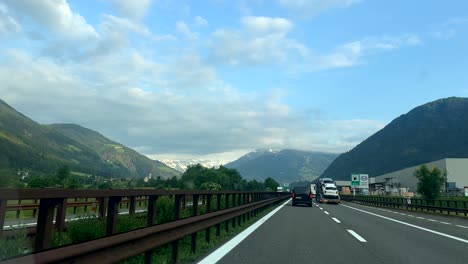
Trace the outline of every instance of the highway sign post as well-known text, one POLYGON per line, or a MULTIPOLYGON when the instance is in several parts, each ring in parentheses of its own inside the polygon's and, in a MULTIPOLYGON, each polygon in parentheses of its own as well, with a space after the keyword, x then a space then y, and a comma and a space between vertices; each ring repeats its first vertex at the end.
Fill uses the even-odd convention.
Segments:
POLYGON ((360 174, 359 177, 360 175, 360 179, 359 183, 361 184, 359 184, 360 188, 364 189, 368 189, 369 187, 369 178, 368 174, 360 174))
POLYGON ((360 186, 360 174, 353 173, 352 175, 351 173, 351 186, 354 187, 360 186))

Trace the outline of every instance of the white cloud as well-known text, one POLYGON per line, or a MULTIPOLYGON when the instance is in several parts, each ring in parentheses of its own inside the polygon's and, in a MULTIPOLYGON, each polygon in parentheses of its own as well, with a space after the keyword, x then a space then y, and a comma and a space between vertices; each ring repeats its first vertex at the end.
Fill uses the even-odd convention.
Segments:
POLYGON ((119 12, 121 14, 127 18, 134 20, 140 20, 144 18, 150 8, 152 4, 153 0, 109 0, 116 8, 119 12))
POLYGON ((334 49, 335 50, 328 54, 320 56, 316 59, 317 63, 310 65, 309 69, 316 70, 332 68, 346 67, 355 66, 361 64, 366 56, 382 52, 394 50, 404 47, 421 45, 422 41, 417 35, 413 34, 403 34, 405 35, 395 36, 367 37, 361 40, 346 43, 334 49))
POLYGON ((192 31, 188 25, 183 21, 177 21, 176 24, 176 30, 186 38, 190 40, 197 40, 198 38, 198 34, 192 31))
POLYGON ((240 30, 218 29, 213 34, 213 39, 211 45, 211 59, 215 61, 225 63, 234 66, 269 64, 271 65, 280 64, 302 57, 308 54, 309 50, 306 46, 287 36, 293 25, 291 22, 283 18, 259 17, 253 17, 249 16, 241 19, 242 28, 240 30))
POLYGON ((457 17, 459 18, 452 18, 441 24, 437 26, 437 29, 431 32, 429 32, 429 36, 439 40, 448 40, 453 38, 457 35, 457 31, 458 27, 465 25, 468 25, 468 18, 463 18, 457 17))
POLYGON ((202 17, 200 16, 196 16, 194 20, 194 25, 198 27, 203 27, 208 26, 208 21, 202 17))
POLYGON ((261 16, 257 17, 252 16, 248 16, 241 19, 241 23, 245 29, 252 31, 254 33, 269 33, 285 35, 290 31, 294 24, 288 20, 283 18, 269 17, 265 17, 261 16))
POLYGON ((8 8, 4 4, 0 3, 0 36, 8 34, 8 33, 17 32, 21 31, 21 27, 17 21, 11 16, 10 16, 8 8))
POLYGON ((364 0, 277 0, 279 5, 288 9, 298 14, 304 18, 309 18, 334 8, 346 8, 352 5, 362 2, 364 0))
POLYGON ((82 16, 72 11, 66 0, 46 0, 40 1, 18 0, 5 0, 5 3, 14 11, 19 13, 21 17, 26 17, 31 19, 40 25, 63 38, 75 40, 93 39, 98 37, 96 30, 89 24, 86 21, 82 16))

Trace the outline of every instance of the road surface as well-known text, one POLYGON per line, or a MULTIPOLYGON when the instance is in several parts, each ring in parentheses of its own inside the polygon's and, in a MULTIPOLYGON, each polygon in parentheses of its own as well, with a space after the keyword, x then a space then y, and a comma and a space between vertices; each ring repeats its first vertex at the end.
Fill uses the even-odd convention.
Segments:
POLYGON ((299 206, 292 207, 290 202, 270 218, 217 262, 222 264, 247 263, 337 263, 422 263, 426 264, 435 263, 468 263, 468 220, 461 218, 371 207, 348 203, 340 205, 326 204, 316 204, 312 208, 299 206))

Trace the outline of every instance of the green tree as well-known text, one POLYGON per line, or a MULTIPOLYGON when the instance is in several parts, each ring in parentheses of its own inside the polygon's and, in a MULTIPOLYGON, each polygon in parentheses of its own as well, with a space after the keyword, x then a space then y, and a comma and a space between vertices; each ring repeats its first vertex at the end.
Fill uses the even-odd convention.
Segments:
POLYGON ((442 173, 436 166, 431 170, 429 170, 426 165, 422 165, 413 175, 419 180, 417 187, 417 192, 421 194, 425 199, 429 200, 433 200, 439 197, 441 189, 446 184, 447 178, 446 172, 442 173))
POLYGON ((264 188, 265 186, 266 190, 271 191, 276 191, 277 187, 281 185, 276 181, 270 177, 266 178, 268 179, 265 179, 264 184, 264 188))
POLYGON ((65 180, 65 179, 69 177, 71 172, 70 171, 69 167, 65 165, 64 167, 59 168, 56 174, 56 176, 59 182, 59 184, 63 184, 65 180))

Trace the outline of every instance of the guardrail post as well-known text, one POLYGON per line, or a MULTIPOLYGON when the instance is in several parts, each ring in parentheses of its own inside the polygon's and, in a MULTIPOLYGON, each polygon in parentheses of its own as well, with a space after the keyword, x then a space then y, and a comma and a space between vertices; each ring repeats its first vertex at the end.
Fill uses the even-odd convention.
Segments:
MULTIPOLYGON (((197 216, 198 214, 198 209, 199 195, 197 194, 195 194, 191 197, 193 198, 192 211, 192 216, 197 216)), ((196 252, 197 238, 197 232, 196 232, 191 235, 191 252, 194 253, 196 252)), ((203 201, 203 198, 202 199, 203 201)))
POLYGON ((61 200, 58 204, 56 215, 55 224, 56 229, 60 232, 61 232, 64 230, 65 226, 66 208, 67 209, 66 205, 67 203, 67 199, 59 199, 61 200))
MULTIPOLYGON (((221 194, 217 194, 216 198, 217 202, 217 204, 216 211, 220 211, 221 209, 221 194)), ((221 232, 221 224, 217 224, 216 227, 216 235, 219 236, 220 236, 221 232)))
POLYGON ((103 197, 99 197, 101 198, 98 198, 99 205, 99 209, 98 216, 101 220, 105 218, 106 214, 106 210, 107 198, 103 197))
MULTIPOLYGON (((208 194, 207 196, 206 194, 206 209, 207 207, 206 213, 211 213, 211 206, 212 198, 212 194, 208 194)), ((205 237, 205 241, 208 243, 210 243, 210 227, 208 227, 207 229, 206 227, 205 237)))
MULTIPOLYGON (((21 208, 20 210, 19 208, 16 212, 16 219, 19 219, 20 217, 21 208)), ((21 205, 22 201, 20 200, 18 200, 18 205, 21 205)))
MULTIPOLYGON (((174 216, 174 221, 179 220, 180 216, 180 206, 182 197, 185 201, 185 195, 175 195, 175 199, 174 216)), ((178 250, 179 242, 178 240, 172 242, 172 253, 171 262, 173 263, 177 263, 178 254, 178 250)))
POLYGON ((131 196, 130 198, 129 196, 129 214, 131 215, 135 214, 135 196, 131 196))
POLYGON ((6 215, 6 210, 7 200, 2 200, 4 199, 0 200, 0 233, 0 238, 3 237, 3 228, 6 215))
POLYGON ((467 207, 467 202, 465 201, 462 203, 464 204, 464 208, 465 210, 464 215, 467 216, 467 211, 466 213, 467 207))
POLYGON ((34 246, 34 250, 37 251, 51 247, 51 239, 53 224, 54 210, 56 205, 61 202, 60 199, 41 199, 39 207, 39 214, 37 220, 37 229, 36 233, 34 246))
MULTIPOLYGON (((225 209, 228 209, 229 207, 229 200, 230 194, 225 194, 225 209)), ((228 232, 229 232, 229 220, 226 220, 225 223, 225 231, 228 232)))
POLYGON ((107 214, 106 227, 106 234, 109 235, 115 234, 117 231, 117 224, 119 209, 119 205, 122 198, 121 196, 111 196, 113 197, 109 197, 107 210, 108 210, 107 214))
MULTIPOLYGON (((156 195, 150 195, 148 198, 147 219, 147 226, 151 226, 157 223, 157 202, 158 196, 156 195)), ((152 249, 145 252, 144 263, 147 264, 152 264, 153 262, 153 251, 152 249)))
MULTIPOLYGON (((73 208, 73 214, 76 214, 77 208, 75 205, 73 208)), ((75 204, 78 200, 78 198, 74 198, 74 199, 75 204)))
MULTIPOLYGON (((234 193, 232 195, 232 207, 236 207, 236 199, 237 195, 238 194, 234 193)), ((232 227, 234 230, 236 223, 236 217, 232 218, 232 227)))
MULTIPOLYGON (((84 207, 84 211, 86 214, 87 211, 87 207, 89 206, 85 205, 84 207)), ((88 202, 88 198, 85 198, 85 202, 88 202)))
MULTIPOLYGON (((247 195, 245 192, 243 195, 242 193, 242 198, 243 200, 242 204, 247 204, 247 195)), ((242 218, 245 224, 245 219, 247 218, 247 214, 249 213, 246 213, 242 215, 242 218)))
MULTIPOLYGON (((32 217, 35 218, 37 217, 37 209, 33 209, 33 213, 32 217)), ((38 202, 38 200, 36 199, 34 199, 34 204, 37 204, 38 202)))
POLYGON ((450 202, 451 201, 447 200, 447 215, 450 215, 450 210, 451 212, 450 207, 450 202))
MULTIPOLYGON (((242 204, 242 194, 240 193, 239 192, 238 197, 237 206, 241 206, 242 204)), ((236 218, 238 218, 238 226, 241 226, 241 220, 242 216, 240 215, 236 218)))

